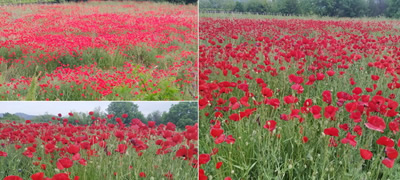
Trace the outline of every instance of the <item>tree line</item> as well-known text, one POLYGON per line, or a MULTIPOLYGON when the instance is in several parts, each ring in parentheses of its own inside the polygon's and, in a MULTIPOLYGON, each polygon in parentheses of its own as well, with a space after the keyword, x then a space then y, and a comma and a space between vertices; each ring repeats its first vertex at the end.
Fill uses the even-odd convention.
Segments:
POLYGON ((382 16, 392 18, 400 18, 400 0, 200 0, 199 5, 201 10, 218 10, 240 12, 247 12, 264 14, 278 14, 301 15, 307 16, 312 15, 339 17, 377 17, 382 16))
MULTIPOLYGON (((93 121, 92 116, 96 118, 107 119, 107 123, 115 124, 117 118, 120 118, 124 124, 129 125, 132 119, 140 119, 142 122, 147 124, 148 121, 152 121, 156 122, 156 125, 163 124, 167 124, 169 121, 175 124, 177 128, 184 129, 186 125, 193 125, 198 122, 198 107, 197 102, 180 102, 177 104, 173 104, 167 112, 166 111, 162 112, 158 110, 154 111, 146 116, 139 110, 139 106, 132 102, 111 102, 107 108, 105 112, 101 110, 99 106, 92 111, 93 115, 89 115, 88 113, 80 112, 72 112, 73 115, 71 116, 67 114, 60 117, 57 115, 46 114, 33 117, 35 118, 30 119, 32 123, 36 123, 54 121, 54 117, 61 118, 60 123, 63 122, 63 119, 68 119, 68 122, 72 124, 77 125, 91 124, 93 121), (127 118, 123 118, 123 114, 127 114, 127 118), (112 113, 112 117, 107 115, 111 115, 112 113)), ((21 123, 25 122, 25 119, 14 114, 8 113, 4 113, 2 118, 0 116, 0 122, 11 121, 21 123)))
MULTIPOLYGON (((130 0, 133 1, 145 1, 162 2, 167 2, 179 4, 196 4, 197 2, 197 0, 130 0)), ((83 2, 81 1, 85 2, 89 0, 56 0, 56 2, 83 2)), ((107 1, 130 1, 128 0, 104 0, 107 1)))

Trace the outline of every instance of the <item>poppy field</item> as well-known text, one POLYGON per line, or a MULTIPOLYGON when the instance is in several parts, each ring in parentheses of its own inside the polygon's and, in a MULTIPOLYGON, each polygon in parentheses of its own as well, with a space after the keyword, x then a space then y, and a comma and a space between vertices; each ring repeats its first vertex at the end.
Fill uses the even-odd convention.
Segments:
POLYGON ((400 142, 399 129, 400 117, 398 105, 400 101, 400 22, 391 20, 369 20, 329 19, 319 20, 280 18, 268 19, 224 18, 200 17, 199 88, 200 130, 199 171, 200 180, 211 179, 393 179, 400 179, 400 164, 398 157, 400 142))
POLYGON ((53 117, 51 121, 38 123, 28 120, 24 123, 8 122, 0 122, 0 179, 27 179, 38 180, 47 179, 62 180, 75 179, 164 179, 168 180, 177 179, 191 179, 197 176, 197 159, 198 125, 188 125, 183 129, 177 129, 173 123, 156 125, 155 121, 148 121, 145 125, 140 119, 132 119, 129 125, 122 123, 129 116, 123 113, 121 117, 116 117, 112 114, 108 114, 107 117, 99 117, 93 112, 88 112, 88 119, 78 119, 73 112, 65 117, 60 114, 53 117), (116 123, 109 122, 111 118, 115 118, 116 123))
POLYGON ((6 6, 0 7, 0 100, 151 100, 192 100, 197 98, 197 40, 198 14, 196 5, 175 5, 167 3, 137 2, 90 2, 88 3, 72 3, 45 5, 36 4, 17 6, 6 6))

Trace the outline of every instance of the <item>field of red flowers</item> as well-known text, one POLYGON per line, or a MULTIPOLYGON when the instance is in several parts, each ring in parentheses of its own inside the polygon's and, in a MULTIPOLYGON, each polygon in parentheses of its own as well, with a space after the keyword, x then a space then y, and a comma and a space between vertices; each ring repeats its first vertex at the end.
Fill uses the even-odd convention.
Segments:
POLYGON ((400 146, 399 133, 400 114, 398 105, 400 101, 400 21, 334 20, 279 19, 266 19, 220 18, 200 17, 200 80, 199 84, 200 94, 199 100, 200 112, 200 139, 199 171, 201 180, 210 179, 400 179, 400 170, 398 151, 400 146))
POLYGON ((192 100, 197 98, 197 36, 198 18, 197 7, 193 5, 176 5, 165 3, 137 2, 89 2, 91 3, 42 5, 4 6, 0 8, 0 100, 192 100))
POLYGON ((92 122, 87 125, 79 125, 79 121, 74 120, 74 114, 70 112, 69 117, 64 117, 60 114, 47 123, 35 123, 28 120, 24 123, 18 123, 12 122, 0 123, 0 179, 25 179, 40 180, 48 178, 56 180, 81 179, 180 179, 191 179, 197 176, 197 159, 198 125, 188 126, 183 130, 178 130, 173 123, 155 125, 155 121, 149 121, 146 125, 138 119, 132 119, 129 125, 123 124, 124 116, 116 118, 117 124, 107 122, 114 116, 110 114, 104 118, 96 116, 93 112, 89 112, 88 121, 92 122))

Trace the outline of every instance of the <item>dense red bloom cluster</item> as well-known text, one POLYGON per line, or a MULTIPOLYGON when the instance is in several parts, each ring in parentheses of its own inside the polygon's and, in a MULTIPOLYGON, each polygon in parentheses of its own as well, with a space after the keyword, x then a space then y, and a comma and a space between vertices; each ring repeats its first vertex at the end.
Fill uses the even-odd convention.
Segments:
MULTIPOLYGON (((148 122, 152 126, 148 126, 138 119, 132 119, 130 125, 118 124, 118 125, 107 123, 107 118, 95 117, 91 125, 75 125, 71 124, 59 117, 53 117, 51 122, 45 123, 18 123, 7 121, 7 123, 0 123, 0 140, 2 147, 8 147, 15 148, 19 152, 21 156, 25 156, 32 160, 35 167, 40 165, 41 169, 46 170, 46 165, 52 164, 59 170, 67 170, 75 166, 86 166, 89 159, 96 162, 96 158, 101 155, 108 156, 112 156, 116 154, 122 157, 126 155, 128 151, 133 150, 138 156, 142 156, 151 145, 157 148, 156 155, 172 154, 173 159, 179 159, 187 161, 187 163, 195 168, 198 163, 197 157, 198 123, 192 126, 187 125, 184 131, 176 131, 174 123, 155 125, 155 122, 148 122), (47 160, 43 161, 40 154, 45 154, 47 160), (23 152, 19 149, 25 149, 23 152)), ((51 179, 70 179, 72 174, 58 174, 51 179)), ((44 174, 39 172, 31 176, 34 180, 43 178, 44 174)), ((0 157, 7 158, 8 154, 16 152, 6 152, 0 151, 0 157)), ((151 174, 151 171, 139 173, 139 177, 146 177, 146 174, 151 174)), ((172 179, 173 174, 169 173, 165 177, 172 179)), ((18 176, 9 176, 8 180, 18 176)), ((80 177, 76 176, 75 179, 80 177)))
POLYGON ((0 58, 0 64, 6 64, 9 71, 15 68, 19 71, 41 71, 36 79, 37 74, 26 76, 10 78, 0 84, 0 99, 7 100, 23 99, 27 97, 26 91, 32 84, 37 86, 37 97, 41 100, 67 100, 67 98, 100 100, 105 99, 143 99, 145 94, 153 96, 172 92, 164 92, 165 88, 172 87, 177 89, 171 98, 184 97, 191 100, 195 98, 197 79, 196 49, 197 45, 197 9, 193 6, 184 6, 150 3, 112 4, 99 4, 94 7, 82 4, 56 5, 37 5, 0 7, 0 45, 1 49, 0 58), (28 14, 17 14, 26 11, 32 12, 28 14), (149 11, 156 8, 158 11, 149 11))
MULTIPOLYGON (((304 132, 317 130, 300 124, 305 123, 321 122, 318 132, 327 135, 326 144, 333 148, 350 146, 359 148, 362 159, 370 160, 374 153, 385 154, 386 158, 381 163, 391 168, 397 157, 396 134, 399 130, 399 99, 395 93, 400 91, 400 65, 399 30, 394 28, 399 22, 328 21, 314 20, 244 19, 200 18, 200 60, 199 105, 203 123, 210 122, 209 139, 214 139, 216 149, 226 138, 226 133, 231 133, 232 123, 244 121, 248 124, 255 123, 270 135, 280 138, 280 134, 273 133, 275 129, 291 123, 290 129, 297 128, 300 134, 298 142, 309 143, 316 142, 319 137, 305 136, 304 132), (376 144, 359 145, 360 140, 367 135, 374 136, 376 144), (385 152, 378 151, 377 145, 385 146, 385 152), (272 112, 267 115, 263 112, 272 112)), ((212 168, 217 161, 226 157, 212 159, 214 154, 209 152, 211 161, 206 158, 202 161, 207 168, 200 169, 200 179, 208 179, 204 170, 212 168)), ((241 134, 231 134, 233 139, 241 134)))

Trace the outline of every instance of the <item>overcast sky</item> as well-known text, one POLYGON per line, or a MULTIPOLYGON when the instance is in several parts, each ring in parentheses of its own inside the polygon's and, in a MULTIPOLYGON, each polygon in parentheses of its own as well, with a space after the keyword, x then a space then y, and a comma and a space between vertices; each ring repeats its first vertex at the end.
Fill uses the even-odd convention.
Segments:
MULTIPOLYGON (((101 107, 101 111, 105 111, 108 106, 111 102, 109 101, 47 101, 38 101, 34 102, 26 101, 0 101, 0 113, 4 113, 8 112, 13 114, 19 112, 31 115, 41 115, 46 113, 55 115, 61 112, 63 116, 72 111, 75 112, 84 112, 86 113, 93 110, 97 107, 101 107)), ((145 116, 150 113, 157 110, 161 111, 168 111, 172 104, 177 104, 177 101, 157 101, 153 102, 147 101, 135 101, 134 103, 138 105, 140 110, 145 116)))

